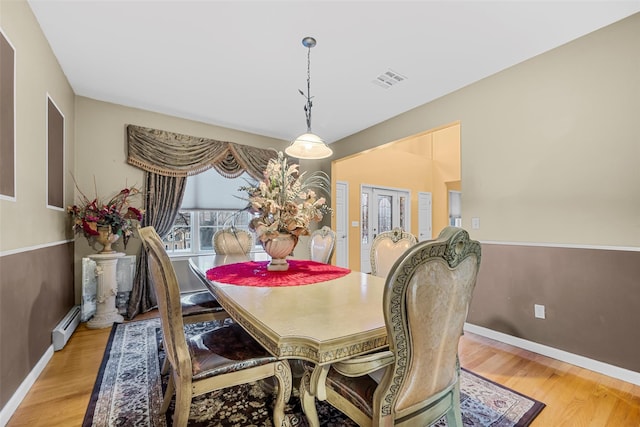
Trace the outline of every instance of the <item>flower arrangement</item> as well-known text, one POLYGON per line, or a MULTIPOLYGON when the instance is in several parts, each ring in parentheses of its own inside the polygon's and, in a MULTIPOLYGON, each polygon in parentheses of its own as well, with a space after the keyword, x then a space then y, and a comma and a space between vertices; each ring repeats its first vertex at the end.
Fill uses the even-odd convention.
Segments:
POLYGON ((263 243, 277 236, 281 233, 288 233, 296 237, 310 234, 309 227, 312 222, 321 220, 324 215, 331 212, 324 197, 317 197, 315 190, 322 191, 328 195, 330 191, 330 182, 328 177, 324 172, 318 171, 308 174, 299 172, 299 164, 288 164, 287 159, 282 152, 278 152, 277 157, 270 160, 264 172, 264 179, 255 185, 239 187, 241 191, 245 191, 248 195, 247 199, 249 203, 246 209, 255 215, 249 224, 249 228, 256 232, 257 238, 263 243))
POLYGON ((142 220, 143 210, 131 206, 131 199, 142 193, 134 186, 123 189, 104 202, 97 197, 90 199, 78 189, 80 193, 80 203, 66 208, 73 221, 72 230, 77 234, 82 233, 92 243, 99 234, 98 227, 110 227, 110 233, 121 237, 125 248, 129 239, 133 234, 134 223, 142 220))

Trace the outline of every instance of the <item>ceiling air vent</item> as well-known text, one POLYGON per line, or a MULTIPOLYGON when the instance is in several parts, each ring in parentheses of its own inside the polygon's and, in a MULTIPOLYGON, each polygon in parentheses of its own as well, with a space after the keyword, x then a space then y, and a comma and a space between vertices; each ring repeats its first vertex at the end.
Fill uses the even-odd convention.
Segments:
POLYGON ((407 79, 406 77, 390 69, 376 77, 373 81, 373 83, 381 87, 385 88, 389 88, 394 85, 407 79))

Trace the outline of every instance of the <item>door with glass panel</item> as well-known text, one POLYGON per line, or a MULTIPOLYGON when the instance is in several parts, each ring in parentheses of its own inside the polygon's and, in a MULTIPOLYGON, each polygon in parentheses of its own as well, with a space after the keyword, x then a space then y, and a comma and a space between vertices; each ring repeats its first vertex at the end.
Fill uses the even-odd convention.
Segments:
POLYGON ((411 232, 410 227, 410 190, 387 188, 381 188, 369 186, 363 186, 361 193, 361 271, 367 273, 371 273, 370 256, 371 244, 374 238, 380 233, 391 230, 396 227, 401 227, 404 231, 411 232))

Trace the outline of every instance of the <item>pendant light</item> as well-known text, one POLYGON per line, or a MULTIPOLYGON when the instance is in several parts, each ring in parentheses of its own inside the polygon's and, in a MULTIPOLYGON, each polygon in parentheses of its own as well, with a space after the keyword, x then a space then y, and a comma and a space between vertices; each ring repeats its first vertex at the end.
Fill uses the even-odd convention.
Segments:
POLYGON ((310 49, 316 45, 316 40, 312 37, 304 37, 301 43, 308 49, 307 60, 307 91, 306 95, 302 90, 298 90, 302 95, 306 97, 307 101, 304 107, 306 116, 307 132, 298 137, 285 149, 285 153, 290 156, 302 159, 321 159, 331 156, 333 152, 324 142, 320 137, 312 133, 311 126, 311 113, 312 103, 310 93, 310 49))

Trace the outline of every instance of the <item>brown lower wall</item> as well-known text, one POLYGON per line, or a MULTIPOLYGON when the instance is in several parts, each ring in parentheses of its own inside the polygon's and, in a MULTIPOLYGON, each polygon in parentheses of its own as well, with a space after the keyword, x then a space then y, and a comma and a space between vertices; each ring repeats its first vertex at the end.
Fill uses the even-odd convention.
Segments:
POLYGON ((640 342, 637 329, 640 324, 640 252, 632 251, 482 244, 482 262, 468 318, 469 323, 640 373, 640 342), (546 309, 546 319, 534 319, 534 304, 543 304, 546 309))
POLYGON ((43 248, 0 257, 0 408, 4 407, 52 343, 51 334, 56 325, 74 305, 73 242, 43 248))

